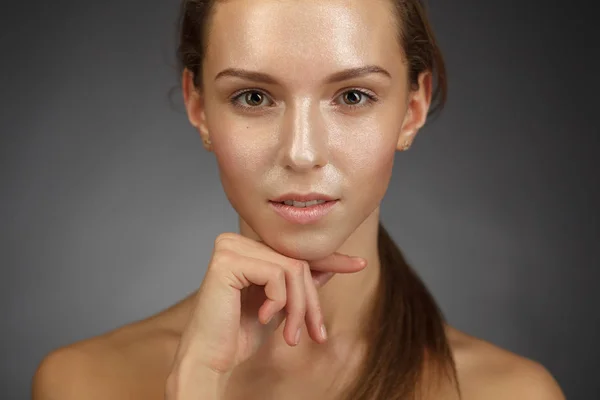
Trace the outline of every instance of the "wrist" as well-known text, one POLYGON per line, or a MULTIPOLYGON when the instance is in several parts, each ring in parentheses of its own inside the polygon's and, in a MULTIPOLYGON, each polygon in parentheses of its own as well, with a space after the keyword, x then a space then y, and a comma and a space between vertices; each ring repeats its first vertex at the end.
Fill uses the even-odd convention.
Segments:
POLYGON ((231 373, 223 373, 215 370, 209 367, 196 365, 192 367, 191 365, 187 366, 183 364, 173 370, 167 379, 166 386, 166 400, 186 400, 191 399, 216 400, 223 399, 228 381, 231 373))

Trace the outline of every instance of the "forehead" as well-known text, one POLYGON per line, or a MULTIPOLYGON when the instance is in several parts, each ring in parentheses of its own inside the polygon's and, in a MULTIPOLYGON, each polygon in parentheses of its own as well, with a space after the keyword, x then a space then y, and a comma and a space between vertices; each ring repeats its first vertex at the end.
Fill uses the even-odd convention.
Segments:
POLYGON ((284 71, 292 77, 296 71, 305 79, 314 74, 335 71, 343 68, 361 66, 367 63, 383 64, 391 69, 403 59, 397 38, 398 34, 391 0, 226 0, 217 3, 210 29, 206 66, 207 71, 225 68, 238 67, 274 72, 284 71))

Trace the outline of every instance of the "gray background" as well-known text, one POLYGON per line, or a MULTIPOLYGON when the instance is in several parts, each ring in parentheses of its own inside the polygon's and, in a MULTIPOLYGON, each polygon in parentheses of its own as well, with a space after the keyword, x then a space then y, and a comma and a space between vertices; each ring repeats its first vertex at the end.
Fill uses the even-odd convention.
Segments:
MULTIPOLYGON (((32 373, 43 356, 52 349, 155 313, 200 286, 215 235, 223 231, 237 229, 236 218, 221 189, 213 156, 204 151, 197 133, 189 126, 177 91, 172 109, 167 92, 176 84, 173 43, 177 1, 34 1, 10 3, 0 14, 1 99, 0 116, 0 242, 1 398, 28 398, 32 373)), ((431 1, 431 16, 447 61, 450 79, 450 100, 444 114, 421 132, 412 150, 398 156, 391 185, 382 207, 383 220, 440 302, 452 325, 540 362, 556 376, 570 399, 598 399, 600 391, 599 315, 594 304, 598 302, 599 230, 597 206, 600 202, 596 155, 600 149, 597 125, 599 48, 591 2, 505 1, 431 1)))

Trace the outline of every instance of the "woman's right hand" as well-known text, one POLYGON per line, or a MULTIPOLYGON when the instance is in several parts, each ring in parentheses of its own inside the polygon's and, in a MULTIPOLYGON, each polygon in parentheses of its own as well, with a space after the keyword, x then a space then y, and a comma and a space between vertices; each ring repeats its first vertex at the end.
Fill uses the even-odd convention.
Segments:
POLYGON ((317 289, 322 286, 336 273, 352 273, 362 270, 367 263, 364 259, 335 253, 321 260, 308 262, 289 258, 275 251, 263 243, 232 233, 223 233, 216 238, 212 256, 206 273, 195 300, 195 308, 182 335, 169 379, 167 398, 196 398, 207 389, 199 386, 215 383, 224 384, 235 367, 249 358, 258 350, 268 336, 285 320, 283 335, 286 342, 291 346, 296 346, 303 325, 307 327, 310 338, 319 343, 325 342, 326 337, 317 289))

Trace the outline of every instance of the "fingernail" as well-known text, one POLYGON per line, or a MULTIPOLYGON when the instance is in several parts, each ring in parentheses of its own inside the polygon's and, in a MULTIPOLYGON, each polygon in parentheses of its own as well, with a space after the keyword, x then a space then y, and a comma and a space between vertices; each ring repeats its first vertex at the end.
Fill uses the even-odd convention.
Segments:
POLYGON ((301 334, 301 328, 299 328, 296 334, 295 340, 295 344, 298 345, 300 340, 301 334))
POLYGON ((327 337, 327 332, 326 328, 324 324, 322 324, 321 327, 321 334, 324 340, 325 339, 326 341, 327 337))

